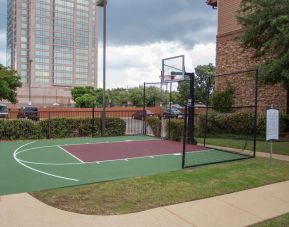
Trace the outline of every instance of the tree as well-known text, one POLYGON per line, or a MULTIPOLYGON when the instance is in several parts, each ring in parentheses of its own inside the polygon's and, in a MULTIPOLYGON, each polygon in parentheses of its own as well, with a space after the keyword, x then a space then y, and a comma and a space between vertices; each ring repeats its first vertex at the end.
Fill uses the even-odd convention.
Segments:
POLYGON ((261 81, 266 84, 273 84, 281 83, 287 91, 287 112, 289 113, 289 0, 242 0, 240 10, 236 20, 243 26, 244 31, 239 37, 241 45, 244 49, 250 49, 254 51, 253 58, 261 62, 259 67, 260 71, 261 81))
MULTIPOLYGON (((203 103, 206 104, 208 99, 208 88, 210 95, 213 91, 214 86, 214 82, 215 66, 211 63, 207 65, 200 65, 195 68, 195 98, 195 102, 203 103), (209 83, 209 88, 208 86, 209 83)), ((179 95, 179 104, 183 105, 187 104, 189 97, 190 82, 188 81, 184 81, 179 83, 178 87, 179 95)), ((185 79, 189 80, 189 77, 185 79)))
POLYGON ((110 99, 110 105, 114 106, 117 105, 123 105, 127 104, 128 100, 128 93, 127 89, 121 88, 115 88, 117 89, 112 89, 108 91, 109 101, 110 99))
POLYGON ((0 100, 7 100, 12 103, 15 104, 17 101, 16 97, 17 95, 16 91, 18 87, 21 87, 22 85, 20 76, 18 75, 16 71, 12 70, 10 67, 6 67, 0 64, 0 100))
POLYGON ((128 90, 129 96, 129 101, 131 101, 133 105, 138 106, 143 105, 143 87, 133 87, 135 88, 131 88, 128 90))
POLYGON ((195 98, 196 102, 202 103, 205 104, 208 100, 208 95, 213 94, 212 93, 214 89, 214 84, 215 66, 211 63, 207 65, 200 65, 195 68, 195 75, 196 73, 195 82, 195 98), (209 90, 209 94, 208 93, 209 90))
POLYGON ((176 91, 172 91, 171 98, 173 104, 178 104, 179 93, 176 91))
POLYGON ((71 91, 71 94, 74 101, 76 101, 77 98, 82 96, 86 94, 88 94, 92 96, 96 96, 96 89, 95 91, 94 87, 90 86, 85 86, 87 87, 73 87, 71 91))
POLYGON ((81 108, 92 108, 94 103, 95 103, 95 97, 89 94, 85 94, 81 96, 76 98, 75 100, 76 104, 76 107, 81 108))
POLYGON ((213 109, 217 111, 222 113, 226 113, 233 112, 234 98, 235 89, 229 84, 228 84, 226 89, 222 91, 215 91, 212 97, 212 103, 213 109))
POLYGON ((159 106, 163 101, 165 97, 164 96, 162 93, 160 88, 151 86, 146 88, 146 105, 149 106, 159 106))
MULTIPOLYGON (((182 81, 180 82, 179 82, 177 90, 178 90, 179 94, 178 104, 182 105, 183 106, 187 104, 188 102, 190 89, 190 85, 188 81, 182 81)), ((190 78, 185 78, 186 80, 190 78)))

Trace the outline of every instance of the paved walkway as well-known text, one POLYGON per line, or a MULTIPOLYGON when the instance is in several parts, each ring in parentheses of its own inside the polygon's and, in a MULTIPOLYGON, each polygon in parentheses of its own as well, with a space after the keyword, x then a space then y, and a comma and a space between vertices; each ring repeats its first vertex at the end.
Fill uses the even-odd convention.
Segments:
MULTIPOLYGON (((273 157, 272 155, 273 159, 275 159, 285 161, 289 161, 289 157, 288 155, 284 155, 274 154, 273 152, 273 157)), ((256 152, 256 156, 258 157, 262 157, 269 158, 270 154, 269 153, 261 152, 256 152)))
MULTIPOLYGON (((218 149, 223 150, 231 151, 233 152, 237 152, 237 153, 243 150, 235 148, 222 147, 222 146, 209 145, 209 147, 218 149)), ((273 153, 272 158, 275 159, 285 161, 289 161, 289 155, 281 155, 273 153)), ((269 153, 257 151, 256 154, 257 157, 262 157, 269 158, 270 156, 270 154, 269 153)), ((244 150, 248 153, 253 152, 249 150, 248 150, 244 150)), ((197 144, 201 146, 203 145, 201 144, 197 144)))
POLYGON ((27 194, 19 194, 6 196, 2 196, 0 202, 0 227, 40 227, 91 227, 104 227, 108 226, 113 227, 136 227, 140 226, 159 227, 177 227, 198 226, 202 227, 219 226, 223 227, 246 226, 284 214, 289 212, 289 181, 287 181, 253 189, 216 197, 163 207, 133 214, 109 216, 103 216, 83 215, 62 211, 46 205, 40 202, 27 194))
MULTIPOLYGON (((104 227, 108 226, 113 227, 163 227, 184 227, 191 226, 205 227, 216 226, 224 227, 245 226, 260 222, 289 212, 289 181, 283 182, 243 191, 216 197, 163 207, 137 213, 124 215, 104 216, 84 215, 67 212, 46 205, 25 193, 5 196, 0 197, 0 227, 6 227, 75 227, 104 227)), ((289 161, 289 156, 275 155, 273 157, 277 159, 289 161)), ((258 152, 256 156, 268 157, 267 153, 258 152)))

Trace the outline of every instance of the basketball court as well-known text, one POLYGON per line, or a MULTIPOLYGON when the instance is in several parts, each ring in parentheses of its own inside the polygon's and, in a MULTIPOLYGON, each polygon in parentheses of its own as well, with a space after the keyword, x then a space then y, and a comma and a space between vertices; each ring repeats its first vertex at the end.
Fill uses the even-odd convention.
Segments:
MULTIPOLYGON (((207 127, 207 117, 203 142, 203 146, 195 145, 194 136, 195 122, 193 113, 195 106, 191 105, 194 101, 191 96, 178 122, 184 126, 178 128, 175 132, 171 132, 171 113, 167 114, 168 119, 160 115, 160 125, 153 129, 149 127, 144 117, 138 125, 142 126, 142 135, 112 137, 56 139, 27 141, 0 142, 0 195, 36 191, 101 182, 134 177, 144 176, 179 170, 190 167, 247 159, 255 157, 256 139, 256 125, 253 129, 254 135, 247 135, 248 139, 240 143, 241 149, 233 152, 223 149, 216 149, 206 145, 207 127), (249 142, 253 142, 253 149, 247 150, 249 142), (180 140, 184 142, 177 142, 171 140, 180 140)), ((181 55, 162 60, 161 82, 155 83, 144 83, 144 111, 146 107, 146 89, 160 89, 161 93, 159 99, 154 101, 153 105, 172 110, 172 92, 179 82, 186 81, 185 75, 189 75, 185 71, 185 57, 181 55)), ((206 104, 205 111, 207 116, 209 108, 206 104)), ((191 74, 190 83, 194 78, 194 74, 191 74)), ((253 121, 256 124, 256 116, 253 121)), ((256 105, 251 107, 256 109, 256 105)))
MULTIPOLYGON (((25 192, 29 192, 85 184, 107 181, 132 177, 143 176, 178 170, 182 170, 182 159, 183 143, 163 140, 154 137, 144 136, 124 136, 122 137, 62 139, 29 141, 5 142, 0 143, 1 154, 0 163, 0 195, 25 192)), ((228 160, 244 159, 245 156, 216 150, 196 145, 188 145, 186 149, 189 156, 197 162, 205 158, 228 160)))

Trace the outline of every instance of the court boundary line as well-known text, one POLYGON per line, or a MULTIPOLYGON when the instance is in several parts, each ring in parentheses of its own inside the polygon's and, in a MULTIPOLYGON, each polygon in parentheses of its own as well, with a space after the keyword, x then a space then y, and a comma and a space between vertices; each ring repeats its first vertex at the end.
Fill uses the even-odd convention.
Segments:
POLYGON ((70 146, 85 145, 91 145, 100 144, 115 143, 121 143, 136 142, 154 141, 159 141, 163 139, 149 139, 147 140, 131 140, 115 141, 109 141, 101 142, 93 143, 89 143, 73 144, 63 144, 58 146, 70 146))
POLYGON ((56 146, 67 154, 74 158, 75 159, 81 162, 82 163, 86 163, 79 158, 74 155, 62 147, 58 145, 56 146))

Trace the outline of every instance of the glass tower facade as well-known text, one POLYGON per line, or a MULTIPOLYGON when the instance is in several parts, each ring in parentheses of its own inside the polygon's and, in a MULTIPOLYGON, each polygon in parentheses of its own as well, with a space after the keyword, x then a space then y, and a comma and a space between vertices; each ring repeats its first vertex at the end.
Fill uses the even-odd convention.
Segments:
POLYGON ((24 85, 30 83, 32 87, 51 87, 96 86, 97 76, 97 11, 96 0, 7 0, 8 19, 7 24, 7 65, 12 67, 18 71, 24 85))

